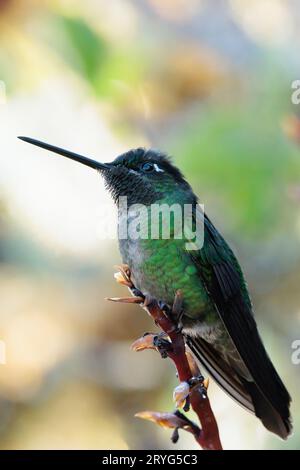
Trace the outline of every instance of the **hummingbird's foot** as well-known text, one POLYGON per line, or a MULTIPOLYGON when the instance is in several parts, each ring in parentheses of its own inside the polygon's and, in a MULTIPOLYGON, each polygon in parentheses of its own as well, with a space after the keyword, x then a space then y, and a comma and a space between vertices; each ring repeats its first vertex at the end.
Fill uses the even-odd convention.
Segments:
POLYGON ((170 341, 166 339, 167 335, 163 332, 154 337, 153 342, 153 344, 160 354, 162 358, 167 358, 169 354, 168 354, 171 349, 172 349, 172 345, 170 341))
POLYGON ((139 352, 137 351, 142 351, 148 349, 153 349, 157 351, 160 346, 160 341, 169 337, 166 333, 162 332, 158 335, 157 333, 145 332, 142 336, 132 343, 131 348, 134 351, 139 352), (159 336, 158 346, 157 348, 157 336, 159 336))
POLYGON ((172 308, 166 303, 162 301, 158 301, 158 305, 161 310, 168 316, 168 318, 172 319, 172 308))
POLYGON ((136 297, 145 298, 144 294, 138 289, 135 287, 131 288, 131 290, 132 294, 136 297))
POLYGON ((143 307, 147 307, 146 308, 151 306, 155 304, 156 303, 156 299, 150 295, 148 294, 144 295, 144 300, 143 307))
POLYGON ((183 314, 183 310, 182 306, 183 302, 183 299, 181 291, 177 291, 174 300, 172 308, 169 304, 168 304, 163 301, 158 301, 159 308, 163 311, 170 320, 175 323, 176 327, 176 333, 180 334, 182 332, 183 326, 182 320, 183 314))
POLYGON ((181 317, 177 322, 175 333, 176 332, 177 334, 181 334, 183 329, 183 324, 181 320, 181 317))
POLYGON ((143 337, 150 335, 154 335, 155 337, 159 336, 161 338, 168 338, 168 335, 164 332, 160 332, 158 335, 150 332, 144 332, 142 336, 143 337))
POLYGON ((191 390, 193 389, 198 391, 203 399, 206 399, 207 397, 207 390, 209 382, 209 380, 204 378, 202 375, 197 375, 199 376, 192 377, 188 382, 189 385, 191 390))

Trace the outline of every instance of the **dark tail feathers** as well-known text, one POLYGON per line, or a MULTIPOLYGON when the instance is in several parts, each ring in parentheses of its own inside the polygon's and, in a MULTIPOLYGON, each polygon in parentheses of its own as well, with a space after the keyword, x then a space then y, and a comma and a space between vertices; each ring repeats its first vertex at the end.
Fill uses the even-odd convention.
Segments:
POLYGON ((263 423, 266 428, 270 431, 278 435, 283 439, 287 439, 292 431, 292 424, 290 419, 289 408, 289 403, 283 404, 282 408, 286 408, 285 409, 284 413, 280 414, 270 403, 265 397, 259 389, 254 382, 248 382, 241 379, 247 391, 251 397, 255 410, 256 415, 263 423))

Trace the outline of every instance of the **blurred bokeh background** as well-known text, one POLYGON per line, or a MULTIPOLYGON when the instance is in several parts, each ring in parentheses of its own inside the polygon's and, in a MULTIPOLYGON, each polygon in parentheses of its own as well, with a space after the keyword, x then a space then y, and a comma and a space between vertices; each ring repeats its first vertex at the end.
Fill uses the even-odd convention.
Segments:
MULTIPOLYGON (((226 449, 300 448, 300 366, 291 364, 292 342, 300 336, 300 108, 291 103, 291 82, 300 78, 300 4, 295 0, 134 0, 0 0, 0 338, 6 345, 6 364, 0 365, 0 449, 76 448, 85 449, 173 449, 168 431, 134 418, 134 413, 145 409, 165 411, 172 409, 172 390, 177 382, 172 365, 152 351, 137 354, 130 351, 130 343, 144 332, 153 330, 152 322, 138 306, 109 304, 103 297, 127 294, 113 280, 114 265, 120 262, 116 240, 103 240, 104 227, 101 218, 101 204, 109 203, 103 184, 96 172, 18 141, 16 135, 29 135, 105 161, 132 147, 151 146, 169 152, 192 183, 211 218, 234 247, 243 266, 255 306, 257 320, 267 347, 293 398, 294 435, 285 443, 267 432, 257 420, 240 408, 211 382, 210 397, 220 428, 221 438, 226 449)), ((196 448, 191 437, 182 433, 176 449, 196 448)))

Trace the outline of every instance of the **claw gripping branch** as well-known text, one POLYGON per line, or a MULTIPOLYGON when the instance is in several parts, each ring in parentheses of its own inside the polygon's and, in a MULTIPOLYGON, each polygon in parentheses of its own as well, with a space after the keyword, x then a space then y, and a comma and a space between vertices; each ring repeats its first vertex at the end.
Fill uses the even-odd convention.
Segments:
POLYGON ((222 450, 217 423, 207 396, 208 380, 203 378, 195 361, 190 353, 186 349, 183 335, 178 327, 180 320, 182 301, 181 291, 177 291, 171 311, 174 317, 179 320, 176 324, 172 321, 172 317, 166 309, 155 299, 147 298, 136 288, 131 280, 130 269, 126 264, 118 267, 119 272, 114 275, 117 282, 128 287, 134 297, 116 298, 109 298, 110 301, 140 304, 149 314, 162 331, 160 335, 148 333, 134 342, 132 346, 132 350, 139 351, 146 349, 155 349, 160 352, 162 357, 169 357, 175 365, 180 383, 175 389, 173 397, 177 407, 181 407, 188 412, 190 405, 199 418, 200 426, 191 421, 177 409, 174 413, 162 413, 147 411, 138 413, 134 416, 155 422, 161 426, 174 429, 171 440, 176 443, 179 437, 178 430, 182 429, 191 433, 202 448, 208 450, 222 450))

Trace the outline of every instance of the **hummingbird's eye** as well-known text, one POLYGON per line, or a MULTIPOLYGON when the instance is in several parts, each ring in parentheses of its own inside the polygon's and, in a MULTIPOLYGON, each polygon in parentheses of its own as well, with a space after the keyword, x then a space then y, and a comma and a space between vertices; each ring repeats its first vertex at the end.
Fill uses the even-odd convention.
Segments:
POLYGON ((153 171, 154 169, 154 164, 149 162, 148 162, 141 164, 141 170, 145 173, 149 173, 153 171))

